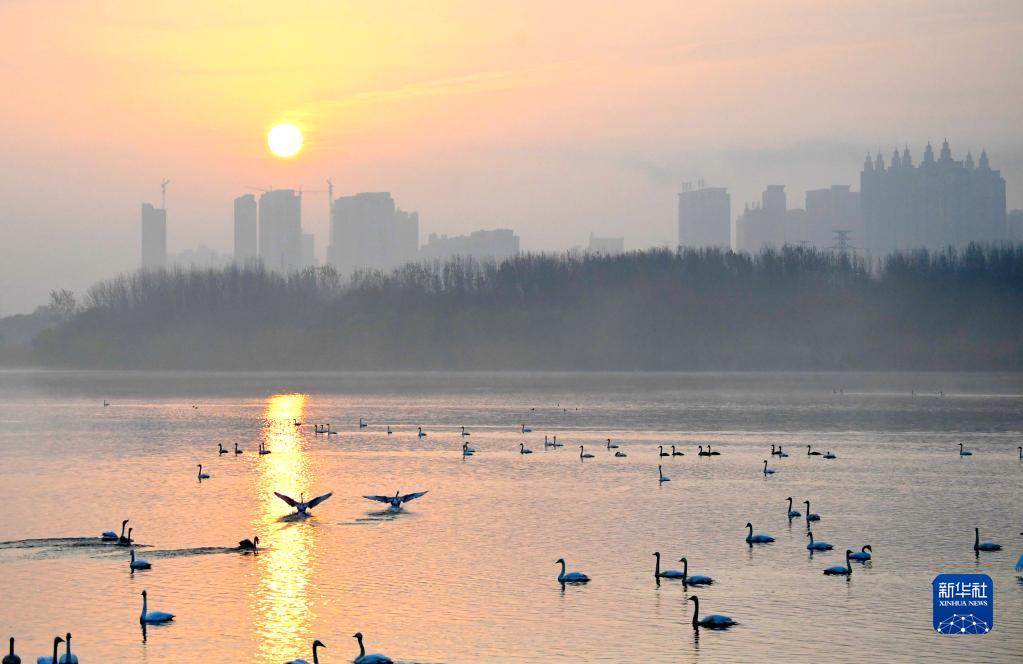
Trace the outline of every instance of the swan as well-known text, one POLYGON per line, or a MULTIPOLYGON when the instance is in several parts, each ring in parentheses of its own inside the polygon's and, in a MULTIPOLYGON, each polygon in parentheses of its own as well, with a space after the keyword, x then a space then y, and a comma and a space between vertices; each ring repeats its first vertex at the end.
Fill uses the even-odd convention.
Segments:
POLYGON ((64 655, 59 658, 59 664, 78 664, 78 658, 71 653, 71 634, 67 633, 65 637, 65 644, 66 650, 64 655))
POLYGON ((57 637, 54 638, 53 649, 53 653, 52 657, 46 656, 41 656, 37 658, 37 664, 57 664, 58 660, 57 655, 58 645, 64 641, 63 637, 57 637))
POLYGON ((810 510, 810 501, 806 500, 804 503, 806 507, 806 521, 820 521, 820 515, 816 513, 812 513, 810 510))
MULTIPOLYGON (((1018 572, 1023 572, 1023 556, 1022 554, 1020 558, 1017 562, 1015 566, 1015 571, 1018 572)), ((13 638, 12 641, 13 643, 13 638)))
POLYGON ((853 560, 862 561, 860 562, 871 560, 872 556, 872 548, 869 544, 862 547, 861 551, 850 554, 850 558, 853 560))
POLYGON ((794 518, 802 516, 800 512, 792 509, 793 505, 793 498, 788 496, 788 510, 787 515, 789 519, 794 518))
POLYGON ((663 474, 662 466, 658 465, 659 475, 659 482, 665 482, 670 481, 670 478, 663 474))
POLYGON ((590 458, 594 458, 594 455, 590 453, 586 453, 584 450, 584 446, 580 444, 580 457, 581 459, 590 458))
POLYGON ((464 426, 462 426, 461 429, 461 436, 471 436, 471 432, 466 431, 464 426))
POLYGON ((123 546, 130 546, 132 543, 132 534, 133 528, 129 526, 127 536, 122 537, 118 542, 118 545, 123 546))
POLYGON ((610 438, 608 438, 607 441, 607 449, 615 449, 619 448, 619 444, 612 443, 610 438))
POLYGON ((258 550, 259 538, 258 536, 254 536, 253 540, 247 539, 241 540, 238 544, 238 549, 247 552, 255 552, 258 550))
POLYGON ((419 427, 418 428, 418 435, 417 433, 418 438, 422 438, 427 436, 427 434, 423 431, 421 426, 419 427))
POLYGON ((680 558, 679 562, 683 562, 683 582, 688 585, 709 585, 713 584, 713 580, 711 577, 703 575, 688 575, 688 563, 687 558, 680 558))
POLYGON ((810 541, 806 548, 811 551, 817 551, 832 550, 833 546, 829 543, 818 541, 815 542, 812 531, 808 530, 806 535, 809 537, 810 541))
POLYGON ((359 428, 365 428, 369 425, 368 424, 364 419, 360 417, 359 424, 359 428))
POLYGON ((699 449, 698 456, 711 456, 711 453, 708 451, 704 451, 702 445, 698 445, 699 449))
POLYGON ((532 432, 532 429, 528 427, 524 424, 521 424, 521 433, 528 433, 532 432))
POLYGON ((777 456, 780 458, 786 458, 789 456, 787 453, 783 452, 781 444, 780 446, 779 444, 777 456))
POLYGON ((834 459, 838 457, 829 450, 821 457, 824 459, 834 459))
POLYGON ((773 474, 777 471, 776 470, 772 468, 768 468, 768 462, 769 461, 765 460, 763 461, 764 465, 763 474, 766 475, 764 476, 773 474))
POLYGON ((390 424, 389 426, 388 424, 386 433, 389 435, 390 435, 393 433, 390 424))
POLYGON ((818 451, 811 451, 811 445, 807 445, 807 451, 808 449, 807 455, 812 456, 821 456, 821 453, 818 451))
POLYGON ((308 510, 325 501, 332 496, 332 491, 310 500, 309 502, 304 501, 304 493, 300 493, 300 500, 296 502, 293 498, 275 491, 274 494, 275 495, 289 505, 296 508, 296 514, 307 514, 308 510))
POLYGON ((960 456, 970 456, 973 454, 971 450, 964 449, 964 445, 962 442, 958 444, 960 448, 959 453, 960 456))
POLYGON ((220 455, 227 454, 229 451, 223 448, 221 443, 218 443, 218 454, 220 455))
POLYGON ((261 442, 260 445, 259 451, 259 455, 266 455, 271 453, 271 450, 267 449, 264 442, 261 442))
POLYGON ((749 521, 746 525, 749 531, 745 541, 749 544, 770 543, 775 541, 775 538, 769 535, 763 534, 754 534, 752 525, 749 521))
POLYGON ((111 404, 106 400, 104 398, 103 405, 105 408, 111 404))
POLYGON ((520 443, 520 454, 532 454, 532 450, 528 448, 525 448, 523 443, 520 443))
MULTIPOLYGON (((312 664, 319 664, 317 649, 320 648, 326 648, 325 644, 318 640, 315 640, 312 644, 313 660, 312 664)), ((306 659, 295 659, 287 662, 284 664, 310 664, 306 659)))
POLYGON ((619 450, 615 452, 614 456, 619 458, 623 458, 628 457, 626 453, 620 450, 619 450))
POLYGON ((771 450, 770 455, 772 455, 772 456, 777 454, 777 452, 775 448, 776 447, 775 444, 771 444, 771 450))
POLYGON ((234 453, 235 455, 239 455, 243 453, 243 450, 240 449, 237 442, 234 445, 234 453))
POLYGON ((130 570, 146 570, 151 569, 152 566, 150 562, 142 559, 136 559, 134 551, 134 547, 130 552, 131 556, 130 561, 130 570))
POLYGON ((126 525, 130 520, 126 519, 122 521, 122 527, 121 531, 119 535, 113 531, 106 531, 101 534, 101 540, 106 541, 119 541, 124 538, 124 533, 126 525))
POLYGON ((1023 446, 1019 446, 1021 447, 1018 447, 1019 455, 1019 459, 1022 460, 1023 460, 1023 446))
POLYGON ((557 437, 555 434, 552 438, 552 447, 562 447, 565 445, 562 443, 558 443, 557 441, 557 437))
POLYGON ((202 465, 198 463, 198 479, 200 480, 205 479, 209 479, 210 475, 207 473, 203 473, 202 470, 202 465))
POLYGON ((148 612, 147 595, 147 591, 143 590, 141 594, 143 598, 143 602, 142 611, 140 615, 140 623, 147 624, 168 622, 173 620, 175 616, 172 614, 164 612, 148 612))
POLYGON ((14 637, 10 637, 10 645, 9 654, 4 656, 1 664, 21 664, 21 659, 14 651, 14 645, 15 641, 14 637))
POLYGON ((566 564, 564 558, 559 558, 555 563, 561 565, 561 571, 557 578, 560 583, 585 583, 590 581, 590 579, 586 574, 579 572, 566 572, 566 564))
POLYGON ((835 566, 827 568, 822 572, 826 575, 852 576, 851 575, 852 570, 850 562, 851 556, 853 552, 850 550, 846 550, 846 566, 835 566))
POLYGON ((393 497, 380 495, 370 495, 362 496, 366 499, 390 504, 389 510, 393 512, 402 510, 402 504, 426 495, 428 491, 409 493, 402 496, 397 490, 393 497))
POLYGON ((659 457, 668 457, 671 455, 663 450, 663 445, 659 445, 659 457))
POLYGON ((463 456, 472 456, 476 451, 467 444, 468 443, 463 443, 462 448, 462 452, 463 456))
POLYGON ((711 446, 712 445, 708 444, 707 449, 708 454, 712 456, 718 456, 722 454, 719 452, 713 451, 711 450, 711 446))
POLYGON ((660 569, 660 552, 654 552, 655 560, 655 571, 654 576, 658 578, 677 579, 684 578, 684 573, 680 571, 672 569, 666 570, 662 572, 660 569))
POLYGON ((297 419, 293 419, 293 422, 294 426, 299 427, 301 427, 303 423, 299 420, 297 419))
POLYGON ((975 528, 975 538, 974 551, 996 551, 1002 549, 1002 545, 991 542, 981 542, 979 538, 979 528, 975 528))
POLYGON ((671 446, 672 450, 671 456, 673 457, 678 456, 684 456, 683 452, 676 451, 676 447, 677 446, 673 445, 671 446))
POLYGON ((687 599, 694 602, 694 611, 692 620, 692 624, 695 630, 701 627, 713 629, 724 629, 737 624, 733 619, 727 616, 719 614, 712 614, 699 619, 699 600, 697 596, 693 595, 687 599))
POLYGON ((366 654, 363 642, 363 636, 361 632, 358 632, 352 637, 357 639, 359 644, 360 652, 359 656, 354 659, 354 664, 393 664, 391 658, 381 654, 366 654))

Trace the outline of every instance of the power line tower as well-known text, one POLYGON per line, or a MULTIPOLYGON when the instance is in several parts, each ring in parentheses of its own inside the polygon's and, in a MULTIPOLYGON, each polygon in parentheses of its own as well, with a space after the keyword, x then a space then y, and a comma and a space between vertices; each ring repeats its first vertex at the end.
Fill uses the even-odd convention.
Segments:
POLYGON ((852 245, 851 240, 852 231, 845 229, 834 229, 833 232, 835 236, 834 244, 827 248, 842 254, 847 254, 855 252, 859 248, 852 245))

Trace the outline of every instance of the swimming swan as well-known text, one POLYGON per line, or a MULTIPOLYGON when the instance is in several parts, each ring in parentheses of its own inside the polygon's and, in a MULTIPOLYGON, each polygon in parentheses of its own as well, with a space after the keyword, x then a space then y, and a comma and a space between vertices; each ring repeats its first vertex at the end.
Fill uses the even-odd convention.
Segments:
POLYGON ((827 568, 822 572, 826 575, 851 576, 852 569, 850 563, 852 551, 847 549, 846 554, 846 566, 835 566, 827 568))
POLYGON ((532 429, 528 427, 524 424, 522 424, 521 427, 521 433, 528 433, 532 432, 532 429))
POLYGON ((363 636, 361 632, 358 632, 352 637, 357 639, 359 644, 360 652, 359 656, 354 659, 354 664, 393 664, 391 658, 381 654, 366 654, 363 642, 363 636))
POLYGON ((615 452, 614 456, 619 458, 623 458, 628 457, 626 453, 620 450, 619 450, 615 452))
POLYGON ((172 614, 163 612, 149 612, 147 602, 147 591, 143 590, 141 594, 143 598, 143 602, 142 611, 140 615, 140 623, 148 624, 161 623, 172 621, 176 617, 172 614))
POLYGON ((590 578, 586 575, 580 572, 566 572, 566 564, 564 558, 559 558, 555 563, 561 565, 561 571, 557 578, 560 583, 585 583, 590 581, 590 578))
POLYGON ((671 481, 670 478, 663 474, 662 466, 658 465, 659 475, 659 482, 664 482, 671 481))
POLYGON ((670 456, 670 454, 664 451, 663 446, 664 445, 659 445, 659 456, 662 457, 666 457, 670 456))
POLYGON ((48 656, 41 656, 37 658, 37 664, 57 664, 58 660, 57 655, 58 645, 64 641, 63 637, 57 637, 54 639, 53 648, 53 653, 52 657, 48 656))
POLYGON ((221 443, 218 443, 218 454, 220 455, 227 454, 229 451, 223 448, 221 443))
POLYGON ((654 552, 655 559, 655 571, 654 576, 658 578, 677 579, 682 579, 686 575, 681 571, 670 569, 666 570, 662 572, 660 568, 660 552, 654 552))
POLYGON ((465 427, 463 425, 461 428, 461 436, 470 436, 471 432, 466 431, 465 427))
POLYGON ((267 449, 264 442, 260 442, 259 452, 258 450, 259 455, 266 455, 271 453, 271 450, 267 449))
POLYGON ((711 456, 711 453, 708 451, 704 451, 702 445, 698 445, 699 449, 698 456, 711 456))
POLYGON ((120 535, 112 531, 106 531, 101 534, 101 540, 106 541, 119 541, 124 539, 124 533, 126 525, 130 520, 126 519, 122 521, 122 527, 120 535))
POLYGON ((838 457, 829 450, 821 457, 824 459, 834 459, 838 457))
POLYGON ((763 474, 766 475, 764 476, 773 474, 777 471, 776 470, 772 468, 768 468, 768 462, 769 461, 765 460, 763 461, 764 465, 763 474))
POLYGON ((973 454, 971 450, 964 449, 964 445, 962 442, 958 444, 960 448, 959 453, 960 456, 970 456, 973 454))
POLYGON ((701 575, 688 575, 688 563, 687 558, 680 558, 679 562, 683 562, 683 582, 688 585, 710 585, 714 583, 712 577, 701 575))
POLYGON ((274 494, 289 505, 296 508, 296 514, 306 514, 308 510, 323 502, 332 496, 332 491, 317 497, 307 502, 304 501, 304 493, 300 494, 300 500, 296 502, 293 498, 275 491, 274 494))
POLYGON ((471 456, 475 453, 475 449, 471 448, 467 443, 463 443, 462 448, 462 452, 463 456, 471 456))
POLYGON ((418 438, 422 438, 427 436, 427 434, 423 432, 422 427, 418 427, 418 435, 417 433, 418 438))
POLYGON ((775 538, 766 534, 754 534, 752 525, 749 521, 746 525, 749 531, 745 540, 748 544, 770 543, 775 541, 775 538))
POLYGON ((807 534, 810 540, 809 544, 806 546, 807 550, 814 551, 832 550, 833 546, 831 544, 821 541, 814 541, 813 532, 808 529, 807 534))
MULTIPOLYGON (((317 649, 323 647, 321 648, 326 648, 325 644, 318 640, 315 640, 312 645, 313 657, 313 664, 319 664, 317 649)), ((302 659, 295 659, 285 663, 286 664, 309 664, 308 660, 302 659)))
POLYGON ((618 444, 612 443, 610 438, 608 438, 607 441, 607 449, 616 449, 620 446, 618 444))
POLYGON ((787 517, 791 519, 792 518, 800 517, 801 513, 798 511, 792 509, 793 503, 793 498, 788 496, 788 508, 787 517))
POLYGON ((532 454, 532 450, 528 448, 525 448, 523 443, 520 443, 520 454, 532 454))
POLYGON ((238 549, 243 551, 250 552, 255 552, 258 550, 259 538, 258 536, 254 536, 253 540, 247 539, 241 540, 238 544, 238 549))
POLYGON ((858 552, 854 552, 849 556, 853 560, 859 561, 861 562, 871 560, 872 556, 872 548, 870 545, 866 545, 858 552))
POLYGON ((676 451, 676 447, 677 446, 673 445, 671 446, 672 450, 671 455, 672 457, 679 456, 684 456, 684 452, 676 451))
POLYGON ((65 653, 59 657, 59 664, 78 664, 78 658, 71 653, 71 634, 67 633, 64 641, 66 649, 65 653))
POLYGON ((402 496, 397 490, 394 496, 372 495, 368 495, 362 496, 366 499, 386 503, 390 505, 389 510, 393 512, 402 510, 402 504, 426 495, 428 491, 409 493, 402 496))
POLYGON ((807 499, 804 503, 806 507, 806 521, 820 521, 820 515, 816 513, 812 513, 810 510, 810 501, 807 499))
POLYGON ((979 538, 979 528, 975 528, 975 538, 974 551, 996 551, 1002 549, 1002 545, 991 542, 981 542, 979 538))
POLYGON ((210 475, 207 473, 203 473, 202 470, 202 465, 198 463, 198 479, 200 480, 205 479, 209 479, 210 475))
POLYGON ((711 614, 701 619, 699 616, 699 600, 697 596, 693 595, 687 599, 694 602, 694 611, 692 621, 693 628, 696 629, 703 627, 713 629, 724 629, 737 624, 733 619, 727 616, 719 614, 711 614))
POLYGON ((807 454, 810 456, 819 456, 822 454, 818 451, 811 451, 811 445, 807 445, 807 450, 808 450, 807 454))
POLYGON ((9 654, 4 656, 1 664, 21 664, 21 659, 14 651, 14 645, 15 641, 14 637, 10 637, 10 645, 9 654))
POLYGON ((134 549, 131 549, 130 566, 130 570, 144 570, 151 569, 152 566, 150 562, 142 559, 136 559, 134 549))
POLYGON ((590 458, 594 458, 594 455, 591 453, 586 453, 584 450, 584 446, 580 444, 580 457, 581 459, 590 458))
POLYGON ((239 455, 243 453, 243 450, 240 449, 237 442, 234 445, 234 453, 235 455, 239 455))

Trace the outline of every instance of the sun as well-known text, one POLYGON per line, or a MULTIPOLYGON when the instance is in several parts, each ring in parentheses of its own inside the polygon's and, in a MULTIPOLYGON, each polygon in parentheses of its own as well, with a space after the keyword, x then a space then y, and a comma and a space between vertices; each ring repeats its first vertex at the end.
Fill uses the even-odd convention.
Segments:
POLYGON ((303 140, 302 134, 299 128, 292 124, 288 123, 283 123, 275 126, 270 130, 267 136, 267 141, 270 151, 276 156, 283 158, 291 158, 299 152, 302 146, 303 140))

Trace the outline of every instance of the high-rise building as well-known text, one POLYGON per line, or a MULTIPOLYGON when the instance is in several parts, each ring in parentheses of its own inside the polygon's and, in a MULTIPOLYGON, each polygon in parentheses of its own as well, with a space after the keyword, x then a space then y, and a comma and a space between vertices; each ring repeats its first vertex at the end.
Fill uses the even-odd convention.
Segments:
POLYGON ((820 248, 825 248, 834 244, 835 230, 849 231, 849 238, 855 246, 861 243, 863 238, 860 193, 852 191, 850 185, 834 185, 829 188, 806 191, 806 224, 802 239, 820 248))
POLYGON ((726 188, 710 187, 691 189, 688 184, 686 189, 679 194, 678 209, 678 245, 684 247, 712 247, 729 248, 732 243, 730 196, 726 188))
POLYGON ((513 257, 519 253, 520 239, 511 229, 496 229, 494 230, 479 230, 466 235, 450 237, 431 233, 426 244, 420 250, 421 257, 425 259, 444 259, 454 256, 468 256, 476 258, 491 258, 500 260, 513 257))
POLYGON ((624 252, 624 237, 600 237, 591 232, 589 236, 588 252, 609 255, 619 254, 624 252))
POLYGON ((331 223, 331 244, 328 249, 328 262, 345 276, 359 269, 391 270, 406 262, 416 260, 418 253, 419 220, 417 212, 406 212, 397 208, 390 192, 367 192, 338 198, 334 201, 331 223))
POLYGON ((144 269, 156 269, 165 267, 167 260, 167 247, 166 214, 165 209, 155 207, 148 203, 143 203, 141 211, 141 264, 144 269))
POLYGON ((923 248, 939 250, 949 246, 961 247, 971 242, 997 242, 1007 238, 1006 184, 999 171, 991 169, 986 151, 982 152, 976 166, 969 152, 963 161, 953 160, 947 139, 937 160, 930 144, 926 146, 923 161, 915 167, 907 146, 901 154, 896 149, 887 168, 879 152, 873 160, 868 155, 861 173, 861 184, 865 247, 876 256, 896 250, 923 248))
POLYGON ((787 196, 783 185, 768 185, 763 193, 759 204, 747 205, 744 211, 736 221, 736 249, 757 253, 765 247, 777 247, 787 244, 795 244, 807 241, 806 232, 806 212, 801 209, 787 209, 787 196))
POLYGON ((1009 241, 1015 243, 1023 243, 1023 210, 1015 209, 1007 214, 1008 237, 1009 241))
POLYGON ((283 272, 295 271, 302 268, 301 241, 302 232, 301 223, 300 197, 296 191, 287 189, 264 192, 259 198, 258 221, 258 240, 259 258, 267 269, 283 272))
POLYGON ((315 235, 311 233, 303 233, 301 239, 302 243, 301 250, 301 263, 303 268, 313 267, 316 265, 315 250, 315 235))
POLYGON ((239 264, 249 263, 258 259, 258 226, 257 203, 254 194, 246 194, 234 199, 234 261, 239 264))

